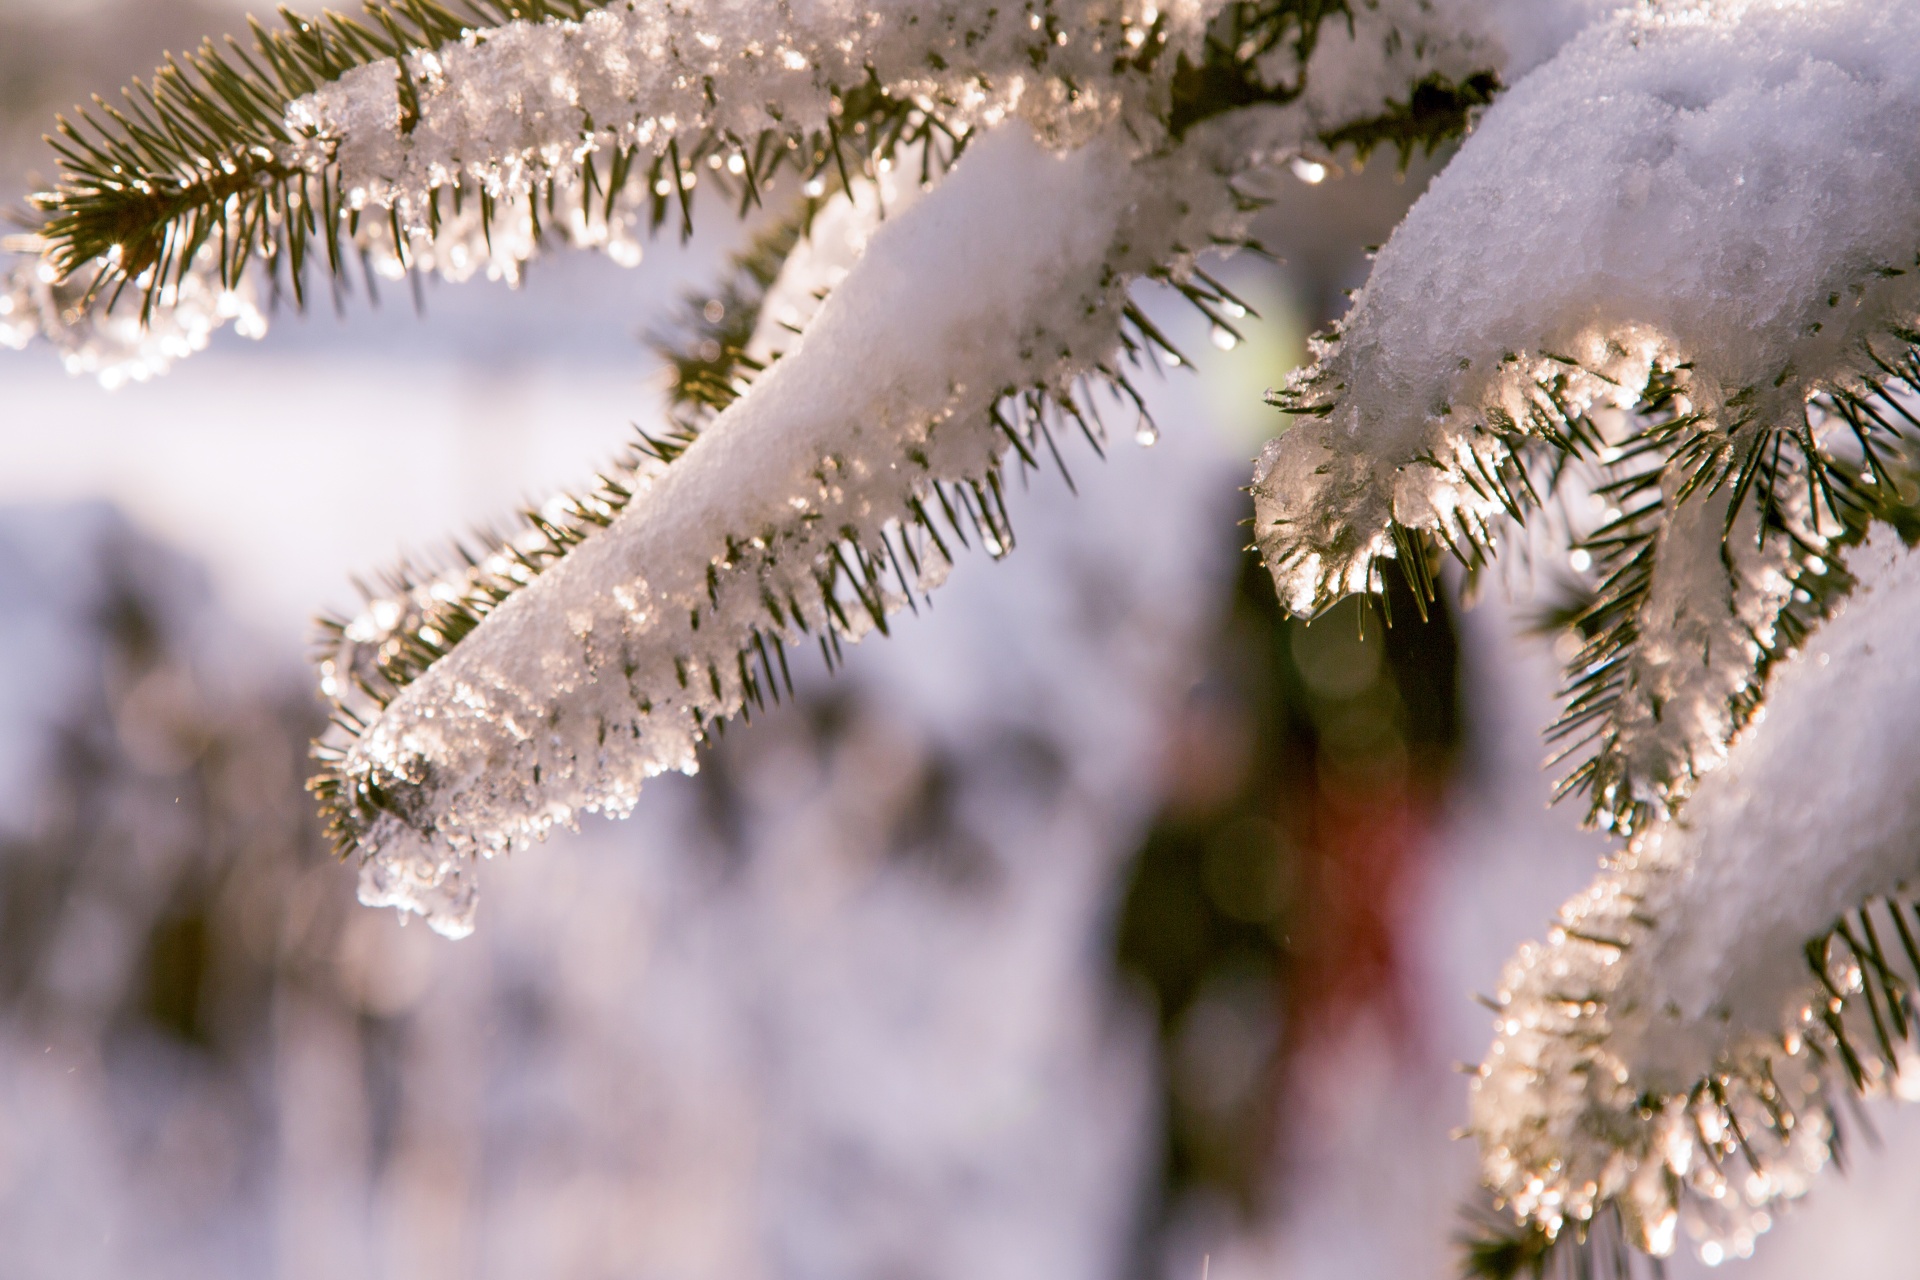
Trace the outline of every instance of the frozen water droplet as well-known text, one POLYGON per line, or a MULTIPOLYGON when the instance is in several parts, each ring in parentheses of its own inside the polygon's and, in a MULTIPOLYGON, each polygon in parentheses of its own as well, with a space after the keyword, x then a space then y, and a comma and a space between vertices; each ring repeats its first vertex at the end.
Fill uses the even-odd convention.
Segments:
POLYGON ((1151 447, 1157 443, 1160 434, 1157 425, 1150 419, 1143 416, 1136 428, 1134 435, 1136 442, 1142 447, 1151 447))
POLYGON ((1216 323, 1211 332, 1211 340, 1216 347, 1223 351, 1232 351, 1238 344, 1240 339, 1230 330, 1216 323))

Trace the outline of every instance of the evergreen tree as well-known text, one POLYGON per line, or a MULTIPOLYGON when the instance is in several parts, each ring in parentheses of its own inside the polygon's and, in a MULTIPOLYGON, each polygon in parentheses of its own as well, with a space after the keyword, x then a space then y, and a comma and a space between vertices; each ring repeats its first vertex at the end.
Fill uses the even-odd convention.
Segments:
POLYGON ((1585 588, 1553 624, 1576 638, 1558 725, 1564 786, 1621 845, 1602 875, 1506 973, 1471 1115, 1488 1181, 1517 1227, 1473 1248, 1472 1265, 1495 1274, 1670 1252, 1685 1232, 1710 1262, 1742 1253, 1831 1156, 1836 1097, 1913 1087, 1920 952, 1904 884, 1915 874, 1911 647, 1920 411, 1920 179, 1904 160, 1920 110, 1920 3, 1854 0, 1200 0, 1050 0, 676 8, 630 0, 390 0, 357 19, 295 17, 188 56, 58 129, 61 181, 40 196, 0 307, 0 340, 46 339, 106 381, 158 373, 225 323, 260 332, 266 303, 349 277, 516 275, 546 241, 595 246, 630 264, 651 232, 687 233, 715 199, 755 226, 732 276, 664 341, 678 375, 673 429, 496 540, 393 573, 357 617, 333 622, 320 678, 337 716, 313 787, 369 901, 419 912, 450 935, 472 928, 471 859, 517 846, 581 812, 625 812, 648 776, 683 767, 727 719, 791 691, 786 649, 856 640, 935 589, 962 548, 1012 549, 1002 494, 1009 470, 1060 461, 1068 434, 1103 448, 1109 418, 1151 443, 1134 376, 1183 359, 1127 292, 1141 278, 1169 283, 1230 342, 1245 307, 1208 272, 1208 256, 1251 248, 1251 218, 1289 164, 1335 165, 1462 140, 1457 156, 1381 252, 1368 285, 1274 402, 1296 420, 1259 461, 1254 535, 1288 610, 1313 615, 1401 576, 1403 608, 1426 609, 1449 557, 1470 577, 1530 559, 1567 563, 1585 588))

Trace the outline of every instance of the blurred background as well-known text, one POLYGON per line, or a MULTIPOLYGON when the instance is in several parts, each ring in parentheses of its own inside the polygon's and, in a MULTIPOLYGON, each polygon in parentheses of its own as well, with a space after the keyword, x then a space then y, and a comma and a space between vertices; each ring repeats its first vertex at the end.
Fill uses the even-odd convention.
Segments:
MULTIPOLYGON (((656 780, 628 822, 595 822, 485 870, 479 933, 457 944, 353 903, 353 872, 327 856, 301 788, 321 714, 304 661, 311 616, 357 603, 351 580, 580 480, 662 412, 668 376, 643 336, 720 274, 731 228, 712 216, 692 243, 655 242, 634 270, 566 253, 537 261, 520 290, 480 283, 278 317, 260 343, 226 334, 165 378, 109 392, 67 376, 46 348, 0 354, 0 1277, 553 1278, 588 1280, 1168 1280, 1452 1276, 1475 1182, 1458 1063, 1485 1051, 1489 1017, 1470 997, 1591 873, 1604 846, 1548 804, 1540 730, 1552 716, 1553 638, 1532 633, 1560 589, 1550 566, 1432 610, 1341 608, 1310 627, 1281 619, 1266 575, 1245 552, 1249 460, 1285 420, 1263 406, 1436 166, 1385 158, 1352 175, 1299 169, 1259 229, 1281 264, 1240 257, 1221 272, 1260 312, 1233 351, 1167 297, 1140 295, 1199 368, 1152 386, 1159 443, 1067 455, 1078 491, 1038 473, 1014 497, 1020 551, 1002 564, 964 558, 932 608, 854 650, 843 673, 797 668, 798 700, 724 734, 693 777, 656 780)), ((51 166, 40 136, 56 113, 243 19, 225 0, 0 0, 0 194, 11 207, 51 166)), ((1854 1164, 1763 1244, 1750 1275, 1917 1275, 1896 1230, 1920 1169, 1920 1133, 1890 1113, 1854 1164)))

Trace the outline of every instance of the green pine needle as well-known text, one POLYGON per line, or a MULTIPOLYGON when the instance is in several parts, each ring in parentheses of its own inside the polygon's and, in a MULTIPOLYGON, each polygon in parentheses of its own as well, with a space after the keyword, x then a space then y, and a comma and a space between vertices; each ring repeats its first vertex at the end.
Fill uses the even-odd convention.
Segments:
POLYGON ((166 61, 149 82, 134 81, 116 106, 98 97, 72 119, 60 118, 50 142, 61 158, 61 181, 31 199, 46 257, 67 277, 96 265, 89 297, 107 296, 109 306, 129 282, 141 281, 144 319, 167 284, 180 281, 203 246, 216 246, 223 284, 236 281, 256 254, 287 263, 296 297, 317 236, 334 271, 341 267, 342 192, 328 177, 292 168, 280 158, 294 140, 284 124, 287 104, 358 67, 459 39, 464 30, 499 26, 514 20, 577 19, 602 4, 595 0, 391 0, 368 3, 360 21, 332 13, 311 20, 283 7, 279 30, 251 20, 251 47, 233 39, 166 61))

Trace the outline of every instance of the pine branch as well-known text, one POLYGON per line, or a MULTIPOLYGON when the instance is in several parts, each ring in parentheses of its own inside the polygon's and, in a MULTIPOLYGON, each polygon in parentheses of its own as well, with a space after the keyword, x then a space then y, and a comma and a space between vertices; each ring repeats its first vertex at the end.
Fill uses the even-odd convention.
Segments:
MULTIPOLYGON (((1511 383, 1455 443, 1451 458, 1425 453, 1416 463, 1464 496, 1431 524, 1409 526, 1396 519, 1336 576, 1342 550, 1284 523, 1268 525, 1261 542, 1279 579, 1315 564, 1312 595, 1296 595, 1295 608, 1317 613, 1352 590, 1379 592, 1383 560, 1391 559, 1419 594, 1435 590, 1434 557, 1444 551, 1477 572, 1539 512, 1551 507, 1564 527, 1582 524, 1566 505, 1598 499, 1611 515, 1570 545, 1594 563, 1598 587, 1563 619, 1582 639, 1568 665, 1565 711, 1549 731, 1560 761, 1574 762, 1557 793, 1587 797, 1587 822, 1626 837, 1674 810, 1760 707, 1772 666, 1801 646, 1853 587, 1844 560, 1877 523, 1911 530, 1917 517, 1912 480, 1920 452, 1912 405, 1920 401, 1920 364, 1905 328, 1895 325, 1861 345, 1855 368, 1832 375, 1846 388, 1820 392, 1783 422, 1736 415, 1730 422, 1695 405, 1714 396, 1684 368, 1652 368, 1621 428, 1603 428, 1584 404, 1598 387, 1621 391, 1618 370, 1558 356, 1514 361, 1525 409, 1515 413, 1511 383)), ((1324 373, 1311 371, 1273 401, 1296 416, 1326 416, 1324 373)), ((1346 526, 1348 508, 1320 515, 1337 537, 1346 526)), ((1322 339, 1323 352, 1337 351, 1338 333, 1322 339)), ((1753 402, 1753 393, 1735 393, 1731 406, 1753 402)))
MULTIPOLYGON (((1354 33, 1350 0, 1292 0, 1288 3, 1262 3, 1237 0, 1224 6, 1208 28, 1201 55, 1197 59, 1180 52, 1170 86, 1167 127, 1172 137, 1181 138, 1192 128, 1223 113, 1257 105, 1286 105, 1298 99, 1307 89, 1307 67, 1317 49, 1321 26, 1331 19, 1344 19, 1349 37, 1354 33), (1285 55, 1293 75, 1272 78, 1262 70, 1278 52, 1285 55)), ((1164 50, 1158 23, 1141 43, 1138 62, 1152 67, 1164 50)))
MULTIPOLYGON (((36 197, 38 253, 59 280, 82 279, 78 301, 55 312, 47 332, 78 325, 134 287, 142 327, 182 289, 239 290, 250 263, 264 261, 275 290, 303 305, 312 263, 340 278, 358 250, 398 273, 424 268, 463 277, 477 260, 506 275, 556 229, 588 243, 621 243, 628 220, 692 231, 696 187, 705 181, 745 212, 789 169, 808 182, 866 172, 914 151, 923 182, 937 175, 975 128, 998 120, 1022 94, 1017 77, 1037 71, 1058 89, 1054 126, 1073 133, 1078 117, 1139 98, 1176 142, 1196 126, 1249 106, 1292 104, 1307 91, 1306 69, 1328 18, 1354 19, 1344 0, 1236 0, 1202 26, 1146 6, 1138 15, 1048 7, 1043 18, 953 5, 922 34, 884 29, 841 49, 838 31, 779 24, 735 59, 709 54, 697 15, 643 13, 629 1, 371 0, 362 20, 283 14, 284 30, 254 25, 250 45, 231 40, 167 63, 152 80, 59 126, 62 181, 36 197), (539 42, 585 61, 565 75, 479 91, 487 102, 527 101, 498 140, 465 133, 449 77, 511 76, 549 60, 531 52, 539 42), (658 44, 673 64, 635 82, 628 50, 658 44), (1079 86, 1104 78, 1118 91, 1091 98, 1079 86)), ((1335 128, 1327 145, 1434 142, 1465 127, 1464 113, 1432 104, 1494 85, 1490 72, 1455 80, 1435 71, 1377 118, 1335 128)))
POLYGON ((941 578, 957 550, 977 542, 995 556, 1013 546, 1003 491, 1012 469, 1065 464, 1062 432, 1103 448, 1102 399, 1149 426, 1127 370, 1179 358, 1124 290, 1133 278, 1161 279, 1227 332, 1247 308, 1196 265, 1198 252, 1239 246, 1261 199, 1241 182, 1312 143, 1329 118, 1392 116, 1434 75, 1470 78, 1477 37, 1425 32, 1428 10, 1356 14, 1324 0, 1272 0, 1210 12, 1060 4, 1032 13, 949 4, 915 22, 844 29, 835 15, 772 13, 740 48, 720 47, 693 14, 621 2, 497 24, 451 41, 443 10, 409 6, 362 24, 290 20, 289 32, 187 61, 137 104, 95 126, 65 183, 45 199, 40 276, 95 273, 73 306, 34 305, 59 323, 98 322, 129 283, 142 291, 138 329, 179 322, 182 304, 225 309, 255 269, 301 304, 313 263, 338 277, 355 256, 384 272, 513 270, 553 231, 618 248, 629 222, 692 229, 695 186, 718 186, 747 210, 791 171, 811 203, 900 177, 967 212, 970 245, 999 244, 998 258, 962 271, 937 215, 896 210, 881 235, 919 245, 915 269, 874 267, 850 299, 837 288, 805 345, 776 349, 764 310, 805 246, 777 231, 700 310, 672 361, 679 376, 674 424, 594 482, 438 566, 403 566, 377 584, 361 617, 333 623, 322 677, 339 713, 315 785, 341 846, 361 852, 366 897, 424 911, 455 933, 471 919, 470 855, 514 846, 583 810, 623 811, 646 775, 691 763, 695 746, 787 683, 787 647, 818 643, 831 663, 845 640, 879 629, 941 578), (1312 97, 1323 20, 1342 15, 1383 94, 1332 85, 1338 112, 1312 97), (997 162, 1027 176, 992 197, 943 171, 983 136, 1004 136, 997 162), (1032 252, 1039 225, 1060 241, 990 303, 972 295, 1032 252), (938 261, 950 296, 915 280, 938 261), (1015 140, 1034 128, 1047 149, 1024 157, 1015 140), (959 324, 929 348, 916 329, 959 324), (895 355, 854 377, 843 362, 895 355), (1057 185, 1058 207, 1028 206, 1057 185), (1036 226, 1005 224, 1016 205, 1036 226))
MULTIPOLYGON (((819 275, 804 259, 818 247, 778 231, 744 259, 719 297, 702 300, 682 367, 698 367, 676 428, 587 494, 530 514, 524 534, 474 551, 450 575, 402 571, 350 622, 336 622, 327 644, 329 692, 341 702, 315 786, 342 848, 365 856, 368 898, 425 910, 443 929, 466 928, 471 902, 463 865, 472 852, 510 846, 582 807, 622 809, 642 776, 683 765, 726 718, 780 697, 789 680, 789 648, 817 644, 831 666, 854 638, 884 631, 943 576, 958 550, 977 544, 1004 555, 1014 543, 1004 498, 1009 470, 1062 462, 1059 437, 1064 430, 1102 447, 1100 400, 1138 408, 1124 368, 1081 351, 1152 360, 1157 334, 1123 301, 1128 276, 1178 256, 1133 231, 1116 235, 1115 269, 1065 277, 1086 293, 1049 295, 1020 332, 994 338, 995 363, 957 375, 928 369, 910 375, 926 384, 896 405, 898 374, 865 377, 888 418, 848 431, 839 420, 865 404, 821 402, 817 388, 845 385, 844 352, 875 350, 877 316, 893 313, 900 263, 865 260, 779 359, 755 359, 778 321, 764 312, 773 259, 788 250, 772 291, 819 275), (515 744, 513 723, 537 716, 553 726, 551 742, 515 744), (719 337, 734 298, 742 314, 761 308, 754 334, 719 337), (526 652, 594 674, 519 673, 526 652), (611 567, 646 545, 644 578, 606 593, 630 571, 611 567), (712 489, 743 449, 764 456, 712 489), (609 687, 605 695, 582 697, 581 680, 609 687), (477 773, 465 762, 474 750, 493 762, 477 773)), ((972 220, 1000 212, 1009 193, 1047 199, 1040 182, 1113 184, 1134 192, 1187 191, 1189 219, 1165 221, 1161 195, 1114 204, 1175 240, 1204 228, 1226 228, 1243 216, 1241 202, 1224 189, 1211 206, 1193 207, 1190 186, 1090 153, 1069 161, 1026 153, 1007 137, 969 187, 962 170, 906 209, 892 208, 880 239, 944 234, 939 207, 959 200, 972 220), (995 163, 1023 176, 1002 190, 995 163)), ((1179 282, 1196 303, 1228 306, 1231 297, 1199 273, 1179 282)))
MULTIPOLYGON (((1874 523, 1912 524, 1911 496, 1891 482, 1914 466, 1915 324, 1920 298, 1911 270, 1890 263, 1878 228, 1863 221, 1856 232, 1874 243, 1793 262, 1797 293, 1751 301, 1777 318, 1765 332, 1730 331, 1701 299, 1729 282, 1693 277, 1650 304, 1627 285, 1644 257, 1634 201, 1620 202, 1615 173, 1558 166, 1549 185, 1580 189, 1562 216, 1581 222, 1590 241, 1572 260, 1505 191, 1537 163, 1532 130, 1569 129, 1589 151, 1609 137, 1581 85, 1640 74, 1692 38, 1651 18, 1619 17, 1528 82, 1532 116, 1503 100, 1451 167, 1395 236, 1346 322, 1315 341, 1314 363, 1270 399, 1298 421, 1263 457, 1257 478, 1259 543, 1290 608, 1314 614, 1350 592, 1378 591, 1383 562, 1394 560, 1419 592, 1432 590, 1434 556, 1446 550, 1476 573, 1542 509, 1578 536, 1567 552, 1598 567, 1592 597, 1571 615, 1582 645, 1569 665, 1566 712, 1551 732, 1572 771, 1560 793, 1586 796, 1589 821, 1628 836, 1676 807, 1758 709, 1771 668, 1821 624, 1852 586, 1843 560, 1874 523), (1438 238, 1450 223, 1479 219, 1499 208, 1505 294, 1485 290, 1489 265, 1438 238), (1465 315, 1422 323, 1435 300, 1466 296, 1502 317, 1492 329, 1465 315), (1596 530, 1568 501, 1596 499, 1611 511, 1596 530), (1545 281, 1531 305, 1517 296, 1545 281)), ((1685 226, 1701 242, 1663 268, 1677 277, 1720 255, 1716 234, 1742 235, 1737 219, 1688 206, 1685 226)), ((1638 89, 1613 97, 1631 115, 1638 89)))
POLYGON ((370 6, 364 21, 286 15, 283 32, 254 26, 252 46, 208 44, 127 90, 120 109, 104 104, 60 125, 61 183, 34 198, 36 232, 22 241, 39 259, 20 264, 0 299, 0 338, 17 347, 40 331, 66 348, 70 365, 112 381, 159 372, 236 312, 261 331, 248 267, 262 263, 269 293, 304 307, 315 264, 339 284, 356 263, 397 279, 420 269, 462 279, 480 266, 510 280, 550 236, 609 249, 624 262, 638 260, 629 224, 691 232, 696 188, 703 179, 744 216, 788 170, 811 186, 903 159, 930 181, 964 145, 966 127, 950 128, 934 98, 923 92, 889 93, 867 71, 817 93, 812 127, 770 102, 762 126, 745 134, 696 119, 664 133, 644 116, 603 127, 581 110, 550 113, 558 131, 549 145, 465 157, 407 191, 338 162, 335 128, 321 103, 387 95, 399 141, 420 137, 437 121, 435 87, 449 57, 532 31, 583 38, 625 13, 628 25, 645 24, 629 1, 522 4, 410 1, 370 6), (139 308, 133 326, 113 319, 128 287, 139 308))
POLYGON ((1639 1248, 1670 1253, 1683 1225, 1710 1262, 1744 1255, 1783 1203, 1801 1196, 1836 1153, 1838 1104, 1857 1094, 1913 1093, 1920 951, 1908 947, 1916 932, 1911 774, 1915 750, 1911 664, 1920 556, 1884 527, 1852 555, 1853 597, 1820 631, 1817 647, 1780 662, 1768 682, 1766 732, 1743 734, 1720 766, 1700 780, 1679 815, 1649 824, 1617 854, 1592 886, 1566 903, 1545 943, 1521 948, 1496 991, 1496 1044, 1474 1080, 1473 1123, 1489 1182, 1518 1220, 1554 1236, 1613 1204, 1639 1248))
MULTIPOLYGON (((687 296, 671 332, 650 336, 649 345, 672 371, 672 413, 683 444, 655 446, 660 462, 668 462, 697 435, 699 425, 728 407, 768 365, 752 348, 761 328, 765 299, 820 206, 810 197, 799 210, 760 234, 745 253, 735 256, 729 278, 710 294, 687 296)), ((792 324, 790 331, 796 337, 800 328, 792 324)))
MULTIPOLYGON (((1503 977, 1494 1050, 1476 1081, 1473 1118, 1486 1176, 1522 1229, 1472 1255, 1482 1272, 1543 1271, 1596 1217, 1615 1211, 1635 1247, 1664 1256, 1687 1228, 1710 1263, 1741 1254, 1835 1153, 1835 1100, 1911 1082, 1914 967, 1894 952, 1913 875, 1908 664, 1917 560, 1891 536, 1915 531, 1920 291, 1913 276, 1915 187, 1884 151, 1854 145, 1837 180, 1832 137, 1866 138, 1920 115, 1920 87, 1906 58, 1919 16, 1906 7, 1859 13, 1757 5, 1678 20, 1645 8, 1598 25, 1501 98, 1387 246, 1353 310, 1277 400, 1297 421, 1261 460, 1256 533, 1285 600, 1301 613, 1379 586, 1388 559, 1426 590, 1438 547, 1474 568, 1541 515, 1573 535, 1529 534, 1599 575, 1590 595, 1562 616, 1582 634, 1558 733, 1595 821, 1631 838, 1593 887, 1567 904, 1544 945, 1523 947, 1503 977), (1782 59, 1803 61, 1801 89, 1766 99, 1782 121, 1822 112, 1820 140, 1754 120, 1757 85, 1779 86, 1782 59), (1831 232, 1767 250, 1765 280, 1739 270, 1771 226, 1831 232), (1706 57, 1716 60, 1712 88, 1684 111, 1662 96, 1706 57), (1589 529, 1589 498, 1609 512, 1589 529)), ((1572 1248, 1574 1275, 1593 1258, 1572 1248)))
MULTIPOLYGON (((1672 1252, 1677 1216, 1691 1216, 1708 1241, 1710 1262, 1747 1255, 1778 1203, 1804 1195, 1822 1164, 1840 1161, 1845 1137, 1841 1102, 1896 1093, 1909 1098, 1920 1053, 1920 906, 1909 895, 1874 896, 1804 945, 1807 1002, 1769 1042, 1741 1041, 1692 1082, 1631 1091, 1636 1078, 1606 1049, 1610 995, 1552 979, 1555 991, 1542 1000, 1540 979, 1554 952, 1566 947, 1630 955, 1644 929, 1623 917, 1620 940, 1568 926, 1554 950, 1528 960, 1519 988, 1502 993, 1496 1055, 1516 1053, 1533 1065, 1535 1088, 1556 1088, 1561 1055, 1585 1063, 1575 1075, 1598 1082, 1580 1124, 1590 1133, 1551 1140, 1569 1168, 1528 1189, 1545 1135, 1491 1120, 1476 1093, 1483 1134, 1520 1143, 1492 1166, 1512 1171, 1495 1182, 1513 1216, 1477 1231, 1466 1243, 1463 1274, 1470 1278, 1600 1274, 1631 1277, 1625 1244, 1660 1255, 1672 1252), (1585 1146, 1596 1141, 1613 1156, 1603 1167, 1585 1146), (1594 1234, 1594 1222, 1612 1223, 1611 1231, 1594 1234), (1564 1047, 1542 1050, 1543 1039, 1564 1047)), ((1491 1089, 1504 1065, 1479 1067, 1474 1087, 1491 1089)))
MULTIPOLYGON (((180 286, 202 246, 215 247, 221 284, 232 287, 257 253, 287 264, 289 282, 298 299, 316 238, 336 271, 342 259, 343 223, 349 235, 356 217, 336 184, 295 164, 288 153, 297 140, 286 121, 287 104, 357 68, 457 41, 468 31, 496 28, 512 21, 577 20, 602 3, 583 0, 399 0, 368 3, 361 21, 330 13, 312 20, 282 8, 282 31, 251 22, 252 48, 231 39, 166 62, 148 83, 135 80, 117 107, 96 96, 94 108, 59 120, 50 142, 62 160, 62 179, 54 189, 32 197, 44 256, 64 278, 92 268, 86 301, 105 296, 108 308, 128 284, 140 282, 143 322, 169 285, 180 286)), ((417 92, 409 81, 402 86, 403 121, 408 101, 417 109, 417 92)))
POLYGON ((1468 1226, 1459 1237, 1463 1280, 1633 1280, 1637 1275, 1649 1273, 1657 1280, 1661 1273, 1657 1265, 1640 1267, 1616 1206, 1608 1206, 1589 1221, 1575 1222, 1552 1234, 1535 1222, 1516 1223, 1497 1214, 1472 1214, 1468 1226))
POLYGON ((1769 676, 1778 661, 1798 651, 1854 588, 1844 557, 1879 523, 1911 532, 1917 513, 1910 497, 1920 456, 1920 435, 1906 426, 1902 398, 1920 393, 1920 388, 1886 383, 1817 397, 1809 412, 1820 425, 1804 430, 1748 424, 1742 451, 1758 460, 1744 478, 1703 479, 1706 453, 1690 444, 1704 426, 1699 415, 1672 412, 1678 384, 1662 378, 1595 494, 1619 514, 1574 544, 1592 556, 1601 582, 1591 601, 1566 620, 1583 641, 1568 667, 1565 710, 1548 735, 1577 766, 1559 785, 1559 795, 1586 795, 1589 823, 1626 837, 1679 807, 1701 772, 1717 764, 1727 745, 1762 707, 1769 676), (1742 625, 1737 654, 1700 713, 1714 722, 1706 734, 1660 733, 1656 721, 1678 719, 1670 666, 1640 652, 1650 603, 1663 577, 1685 574, 1697 594, 1701 573, 1684 560, 1715 557, 1742 625), (1695 528, 1690 548, 1670 544, 1681 511, 1695 528), (1841 419, 1852 419, 1851 434, 1833 429, 1841 419))
POLYGON ((1382 146, 1392 146, 1404 171, 1417 150, 1429 157, 1442 146, 1465 136, 1477 112, 1491 104, 1502 88, 1498 75, 1481 71, 1457 82, 1443 75, 1432 75, 1415 84, 1405 102, 1389 102, 1387 111, 1371 119, 1353 122, 1322 133, 1320 141, 1329 151, 1338 152, 1350 146, 1362 162, 1382 146))

